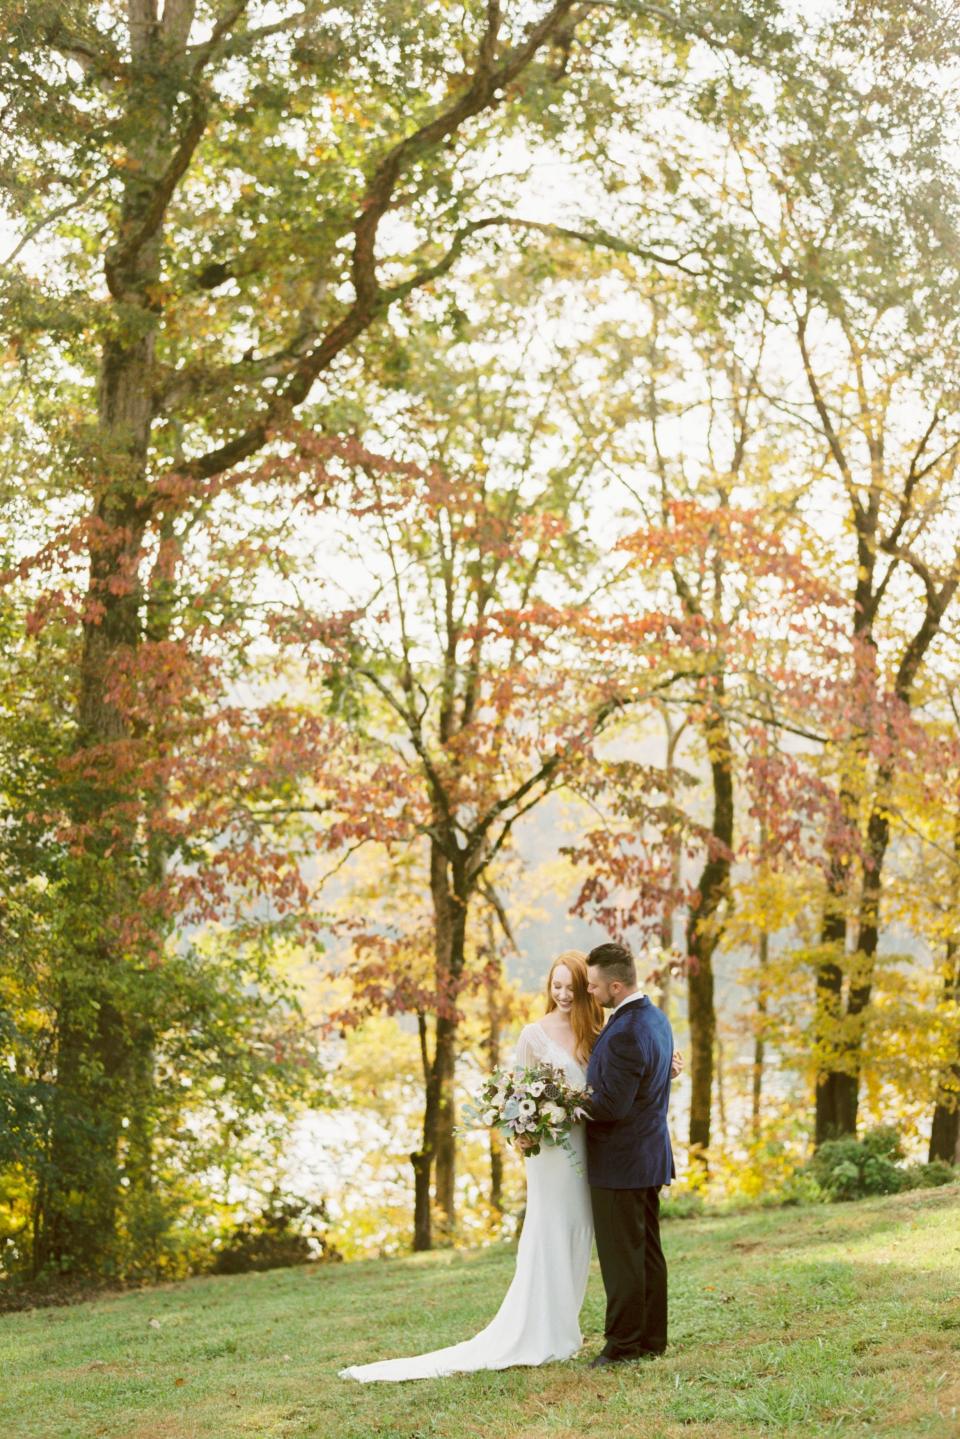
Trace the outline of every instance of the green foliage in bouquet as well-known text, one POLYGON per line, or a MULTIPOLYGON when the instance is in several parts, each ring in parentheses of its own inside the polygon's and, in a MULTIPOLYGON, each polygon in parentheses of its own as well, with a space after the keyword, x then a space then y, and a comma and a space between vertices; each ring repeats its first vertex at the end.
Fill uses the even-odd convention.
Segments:
POLYGON ((542 1143, 560 1145, 577 1162, 569 1140, 570 1131, 576 1122, 586 1117, 584 1106, 589 1091, 572 1087, 561 1070, 544 1063, 514 1071, 504 1068, 496 1069, 484 1082, 473 1098, 462 1110, 466 1128, 496 1128, 512 1140, 523 1139, 527 1156, 539 1155, 542 1143))

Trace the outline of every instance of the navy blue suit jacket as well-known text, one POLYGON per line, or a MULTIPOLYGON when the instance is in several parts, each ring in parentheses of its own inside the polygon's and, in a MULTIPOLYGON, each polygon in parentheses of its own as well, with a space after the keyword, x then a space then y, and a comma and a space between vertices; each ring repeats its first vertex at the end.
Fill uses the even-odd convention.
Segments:
POLYGON ((676 1176, 667 1122, 673 1050, 672 1030, 666 1015, 644 995, 617 1008, 596 1040, 587 1069, 587 1083, 593 1092, 588 1100, 587 1161, 589 1183, 596 1188, 637 1189, 667 1185, 676 1176))

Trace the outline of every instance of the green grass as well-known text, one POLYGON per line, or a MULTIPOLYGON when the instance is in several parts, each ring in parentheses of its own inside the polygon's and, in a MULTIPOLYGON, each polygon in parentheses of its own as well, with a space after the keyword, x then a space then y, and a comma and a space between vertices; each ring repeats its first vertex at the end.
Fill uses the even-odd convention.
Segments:
POLYGON ((671 1275, 671 1347, 663 1360, 599 1373, 587 1370, 584 1360, 599 1347, 604 1296, 593 1274, 583 1316, 585 1356, 566 1364, 403 1384, 361 1386, 335 1377, 344 1364, 438 1347, 471 1335, 492 1316, 509 1281, 514 1257, 509 1247, 187 1282, 76 1305, 11 1314, 0 1319, 0 1435, 28 1439, 388 1439, 671 1439, 675 1436, 897 1436, 960 1436, 960 1185, 856 1204, 669 1223, 664 1229, 671 1275))

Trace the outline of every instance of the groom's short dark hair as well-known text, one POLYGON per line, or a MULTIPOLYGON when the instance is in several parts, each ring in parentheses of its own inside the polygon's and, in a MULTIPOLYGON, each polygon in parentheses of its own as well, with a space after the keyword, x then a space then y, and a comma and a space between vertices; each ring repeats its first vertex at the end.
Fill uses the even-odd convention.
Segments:
POLYGON ((613 942, 606 942, 590 950, 587 959, 587 964, 603 970, 607 981, 616 981, 628 985, 635 985, 637 981, 635 962, 630 950, 624 945, 613 942))

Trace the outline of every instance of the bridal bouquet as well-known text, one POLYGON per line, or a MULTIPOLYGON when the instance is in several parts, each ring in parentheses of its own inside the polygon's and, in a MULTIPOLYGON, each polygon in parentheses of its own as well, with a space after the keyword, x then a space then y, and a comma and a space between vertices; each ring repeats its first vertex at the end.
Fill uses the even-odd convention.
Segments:
POLYGON ((584 1105, 588 1091, 571 1087, 562 1070, 545 1063, 514 1071, 501 1068, 492 1073, 462 1111, 466 1128, 497 1128, 512 1140, 523 1136, 528 1142, 525 1152, 529 1155, 539 1155, 541 1144, 548 1143, 563 1147, 577 1163, 568 1135, 574 1123, 587 1117, 584 1105))

